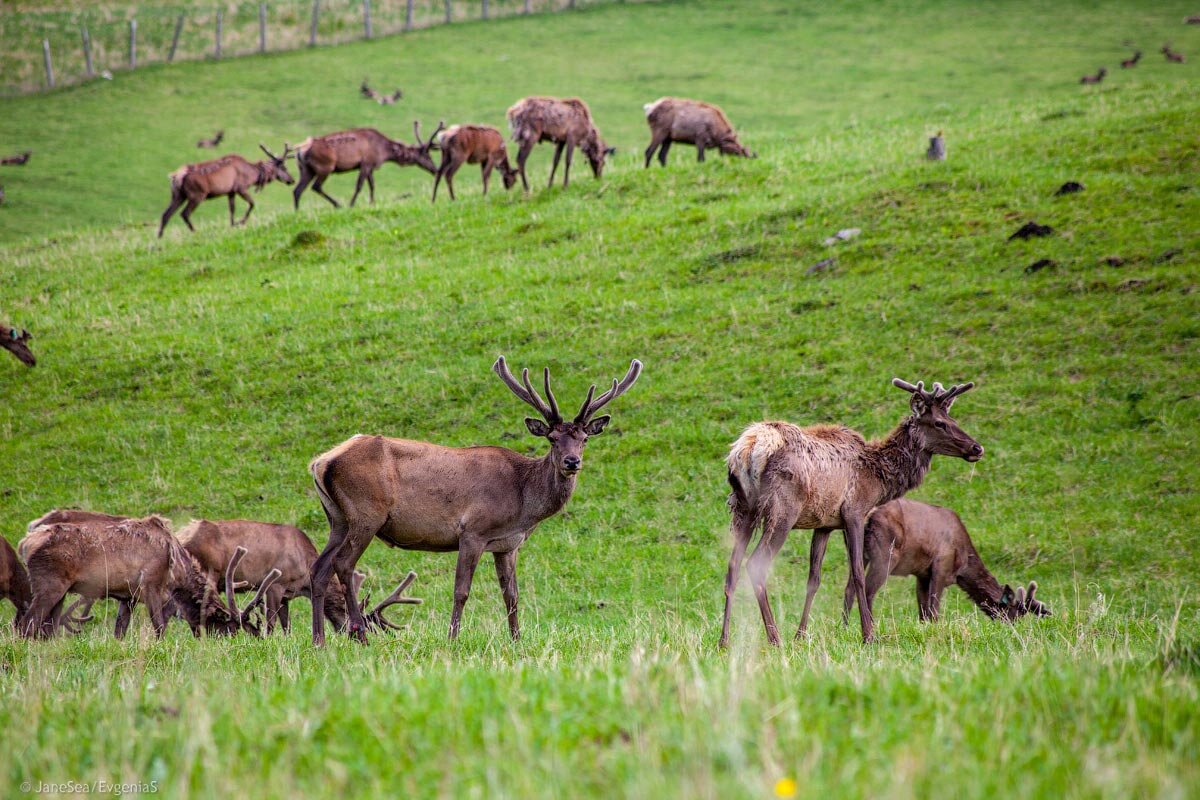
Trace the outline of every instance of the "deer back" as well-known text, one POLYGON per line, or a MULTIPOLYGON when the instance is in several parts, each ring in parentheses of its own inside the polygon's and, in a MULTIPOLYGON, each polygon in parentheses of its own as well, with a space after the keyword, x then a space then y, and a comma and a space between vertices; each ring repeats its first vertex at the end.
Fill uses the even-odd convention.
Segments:
POLYGON ((209 575, 220 579, 238 546, 243 547, 248 551, 238 564, 234 577, 254 585, 260 584, 272 569, 279 569, 281 573, 278 583, 294 593, 299 585, 306 584, 311 567, 317 556, 317 550, 304 532, 294 526, 245 520, 226 520, 218 521, 198 520, 181 529, 178 535, 179 540, 209 575))
POLYGON ((130 598, 139 588, 152 587, 165 591, 170 583, 174 538, 155 517, 138 520, 127 520, 113 525, 88 527, 67 523, 58 523, 40 528, 28 537, 37 540, 32 548, 28 566, 31 583, 36 586, 44 579, 62 583, 81 596, 91 599, 107 597, 130 598))

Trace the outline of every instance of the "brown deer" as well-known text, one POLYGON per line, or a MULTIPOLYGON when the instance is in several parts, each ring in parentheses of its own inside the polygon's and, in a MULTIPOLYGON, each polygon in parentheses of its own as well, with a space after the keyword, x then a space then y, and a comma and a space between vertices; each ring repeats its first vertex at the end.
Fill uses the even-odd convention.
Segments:
POLYGON ((325 643, 321 602, 333 573, 341 579, 351 617, 348 633, 365 643, 365 624, 354 597, 353 568, 374 536, 397 548, 438 552, 458 552, 449 638, 456 638, 476 567, 483 553, 492 552, 513 640, 519 639, 516 563, 518 550, 539 523, 559 512, 571 497, 582 465, 582 452, 588 437, 601 434, 611 417, 593 415, 629 389, 638 378, 643 364, 634 359, 625 377, 597 398, 594 384, 575 418, 565 421, 550 388, 549 368, 544 369, 544 401, 532 386, 526 369, 518 384, 501 355, 492 368, 515 395, 536 410, 542 419, 527 417, 524 424, 533 435, 549 439, 551 451, 538 460, 501 447, 450 448, 418 441, 358 435, 317 457, 309 466, 331 527, 330 540, 313 567, 313 644, 325 643))
POLYGON ((30 534, 28 569, 33 599, 20 623, 20 632, 27 637, 47 637, 57 628, 65 594, 71 591, 90 601, 110 597, 132 604, 138 599, 146 601, 156 635, 161 636, 168 621, 167 606, 172 602, 198 635, 200 627, 226 631, 233 618, 219 600, 217 586, 206 579, 198 563, 185 551, 160 518, 152 517, 126 521, 96 529, 61 523, 40 527, 30 534))
POLYGON ((0 165, 7 166, 23 166, 28 162, 32 154, 32 151, 25 151, 17 155, 0 158, 0 165))
POLYGON ((486 196, 491 173, 497 166, 501 170, 505 189, 509 191, 516 182, 517 172, 510 164, 502 135, 496 128, 489 126, 465 125, 454 125, 444 131, 438 143, 442 153, 442 162, 436 174, 432 198, 435 203, 439 184, 444 176, 452 200, 456 199, 452 183, 453 177, 464 163, 481 164, 483 188, 483 195, 486 196))
POLYGON ((574 148, 579 147, 588 159, 595 178, 600 179, 606 158, 615 153, 615 149, 606 145, 594 123, 588 106, 580 98, 526 97, 508 109, 507 116, 514 140, 520 144, 517 156, 517 166, 525 191, 529 190, 525 166, 533 147, 540 142, 554 142, 556 147, 548 186, 553 186, 555 173, 565 147, 566 153, 563 186, 569 185, 569 174, 574 148))
POLYGON ((172 195, 170 203, 162 216, 157 237, 162 237, 165 226, 176 210, 187 203, 180 215, 190 230, 195 231, 190 219, 191 214, 200 203, 207 199, 223 196, 228 196, 230 226, 245 224, 255 205, 247 191, 252 187, 259 191, 274 179, 289 185, 295 182, 284 164, 292 151, 286 143, 284 154, 277 157, 260 143, 260 147, 270 160, 251 163, 239 155, 228 155, 215 160, 185 166, 170 174, 172 195), (235 222, 235 199, 238 195, 249 205, 241 221, 235 222))
POLYGON ((1165 44, 1161 49, 1161 50, 1168 62, 1177 63, 1185 63, 1185 56, 1181 53, 1172 50, 1169 44, 1165 44))
POLYGON ((203 149, 214 149, 220 145, 224 138, 224 130, 219 130, 212 138, 206 139, 201 139, 196 142, 196 147, 203 149))
POLYGON ((1120 66, 1126 69, 1135 67, 1141 59, 1142 55, 1142 51, 1138 50, 1131 58, 1120 61, 1120 66))
MULTIPOLYGON (((232 589, 261 587, 273 570, 279 572, 279 577, 265 594, 266 631, 271 634, 277 621, 286 633, 290 630, 289 602, 296 597, 311 597, 310 582, 312 567, 317 558, 317 550, 307 535, 295 526, 243 520, 194 520, 178 532, 178 539, 200 564, 211 581, 219 581, 234 564, 232 589), (246 555, 235 560, 237 550, 244 550, 246 555)), ((335 576, 331 592, 325 598, 324 613, 338 630, 344 630, 348 619, 344 593, 335 576)), ((366 614, 367 622, 375 628, 393 627, 382 615, 382 610, 397 603, 421 603, 418 599, 400 597, 396 595, 366 614)))
MULTIPOLYGON (((867 607, 873 612, 874 598, 889 576, 916 576, 918 614, 920 621, 934 621, 939 617, 942 592, 955 582, 989 618, 1010 621, 1026 614, 1051 616, 1049 608, 1035 597, 1037 582, 1016 589, 999 583, 984 565, 959 516, 950 509, 901 498, 881 506, 873 512, 866 526, 864 542, 864 562, 868 568, 865 577, 867 607)), ((844 599, 844 619, 848 619, 855 599, 854 587, 848 582, 844 599)))
POLYGON ((0 599, 7 599, 14 604, 16 611, 13 622, 14 629, 19 629, 18 622, 29 606, 32 598, 30 583, 27 571, 23 563, 7 540, 0 536, 0 599))
POLYGON ((645 167, 649 167, 656 148, 660 164, 666 167, 668 151, 673 143, 690 144, 696 146, 698 162, 705 162, 705 151, 709 148, 717 148, 721 154, 753 158, 758 157, 742 146, 724 112, 718 106, 695 100, 671 97, 664 97, 643 106, 652 135, 651 142, 645 153, 645 167))
POLYGON ((28 345, 31 335, 27 330, 9 326, 0 326, 0 346, 10 352, 20 361, 27 366, 32 367, 36 365, 36 358, 28 345))
POLYGON ((379 104, 387 106, 393 105, 402 98, 403 94, 401 89, 397 88, 393 93, 389 94, 381 93, 369 87, 368 83, 365 77, 360 87, 360 91, 364 98, 373 100, 379 104))
POLYGON ((294 191, 294 207, 298 209, 301 196, 311 182, 314 191, 338 208, 341 204, 323 191, 324 183, 331 174, 359 171, 356 186, 349 205, 353 207, 364 183, 368 185, 370 202, 374 203, 374 170, 389 161, 399 166, 416 165, 434 175, 437 170, 430 155, 436 135, 445 127, 442 121, 428 140, 422 141, 419 132, 419 122, 414 121, 414 131, 418 145, 412 146, 390 139, 374 128, 359 128, 307 139, 297 148, 297 161, 301 175, 294 191))
POLYGON ((972 463, 981 459, 985 450, 948 415, 955 398, 973 387, 972 382, 945 389, 937 382, 930 393, 921 381, 915 386, 897 378, 892 384, 912 394, 911 413, 885 439, 868 442, 857 432, 843 426, 820 425, 803 428, 782 421, 751 424, 732 446, 727 461, 734 544, 725 583, 725 606, 720 645, 727 646, 732 603, 745 550, 756 528, 762 526, 762 537, 746 565, 770 643, 778 646, 780 639, 765 587, 770 566, 792 529, 813 529, 805 607, 797 637, 806 631, 811 604, 820 583, 820 569, 831 532, 843 529, 850 560, 850 576, 858 598, 864 643, 874 639, 874 627, 865 595, 863 548, 865 522, 873 509, 905 494, 922 482, 934 455, 956 456, 972 463))
POLYGON ((1098 84, 1103 81, 1107 73, 1106 67, 1101 67, 1095 75, 1086 75, 1082 77, 1079 82, 1082 84, 1098 84))

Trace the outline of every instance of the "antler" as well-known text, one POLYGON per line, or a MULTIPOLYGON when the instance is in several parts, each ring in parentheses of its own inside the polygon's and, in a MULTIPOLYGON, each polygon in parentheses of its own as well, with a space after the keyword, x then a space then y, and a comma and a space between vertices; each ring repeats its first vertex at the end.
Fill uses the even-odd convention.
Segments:
POLYGON ((238 565, 247 553, 246 548, 238 545, 227 566, 225 576, 225 588, 228 609, 234 621, 241 625, 241 614, 238 609, 235 597, 235 589, 233 575, 238 565))
POLYGON ((589 390, 588 395, 574 421, 577 424, 586 424, 598 410, 627 391, 639 377, 643 366, 639 360, 633 359, 625 377, 619 382, 614 378, 612 387, 599 397, 593 400, 596 385, 592 385, 589 390))
POLYGON ((969 382, 953 386, 949 389, 945 389, 938 381, 934 383, 932 392, 925 390, 923 381, 919 381, 914 385, 899 378, 894 378, 892 382, 894 386, 916 395, 928 403, 936 403, 948 406, 953 399, 974 387, 975 383, 969 382))
POLYGON ((538 394, 530 382, 528 369, 522 369, 523 386, 517 382, 508 367, 505 358, 501 354, 493 366, 493 370, 516 396, 534 408, 549 424, 553 425, 562 421, 556 401, 550 389, 549 367, 544 368, 544 388, 551 403, 547 404, 538 394))
POLYGON ((81 626, 92 619, 91 609, 95 601, 88 601, 85 597, 80 597, 70 606, 65 610, 60 618, 60 624, 70 632, 77 635, 81 630, 81 626), (75 609, 87 603, 80 616, 74 616, 75 609))
POLYGON ((367 622, 381 629, 385 627, 400 631, 402 628, 389 621, 383 614, 384 609, 397 604, 423 604, 423 599, 402 596, 404 591, 417 577, 416 572, 410 571, 393 592, 366 615, 367 622))
POLYGON ((433 148, 435 136, 444 129, 444 120, 439 121, 438 126, 428 140, 422 141, 419 131, 420 127, 420 122, 414 119, 414 133, 418 146, 423 149, 428 149, 433 148))
POLYGON ((277 161, 283 160, 267 149, 264 144, 260 143, 259 147, 263 152, 267 154, 270 159, 277 161))

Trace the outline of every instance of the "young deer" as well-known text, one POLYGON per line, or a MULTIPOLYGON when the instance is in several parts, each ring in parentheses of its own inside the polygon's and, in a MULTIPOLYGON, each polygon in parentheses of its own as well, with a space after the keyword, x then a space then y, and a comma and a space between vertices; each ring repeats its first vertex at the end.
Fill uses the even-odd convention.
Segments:
POLYGON ((312 568, 313 640, 317 646, 324 644, 323 601, 332 573, 340 578, 350 613, 349 633, 365 643, 365 622, 355 600, 354 566, 374 537, 398 548, 438 552, 458 552, 449 638, 456 638, 476 567, 484 552, 492 552, 513 639, 519 638, 516 563, 518 550, 539 523, 559 512, 571 497, 582 465, 582 451, 589 437, 601 434, 611 417, 594 414, 629 389, 638 378, 643 364, 634 359, 625 377, 596 399, 594 384, 574 419, 564 420, 550 387, 549 368, 544 371, 545 400, 532 388, 527 369, 522 372, 523 385, 515 380, 501 355, 492 368, 514 394, 537 411, 541 418, 525 418, 529 432, 550 441, 550 452, 538 460, 501 447, 450 448, 418 441, 358 435, 314 459, 309 467, 331 526, 330 540, 312 568))
POLYGON ((758 157, 742 146, 724 112, 717 106, 700 101, 673 97, 664 97, 643 106, 652 135, 652 139, 645 153, 645 167, 649 167, 656 149, 661 148, 658 152, 658 160, 662 166, 666 166, 668 151, 673 143, 690 144, 696 146, 698 162, 704 162, 706 149, 715 147, 721 154, 753 158, 758 157))
POLYGON ((16 613, 13 622, 14 629, 19 629, 18 622, 29 606, 32 597, 30 583, 27 571, 23 563, 7 540, 0 536, 0 599, 7 599, 15 605, 16 613))
POLYGON ((286 143, 284 154, 278 157, 260 144, 261 148, 270 160, 251 163, 239 155, 228 155, 218 159, 182 167, 170 175, 172 195, 170 203, 161 218, 158 238, 162 237, 166 225, 177 209, 187 203, 180 215, 190 230, 195 231, 190 219, 191 214, 200 203, 207 199, 223 196, 228 197, 231 227, 246 223, 255 205, 248 192, 251 187, 259 191, 273 180, 289 184, 294 182, 284 163, 291 153, 291 148, 286 143), (235 197, 240 197, 249 205, 241 221, 235 221, 235 197))
POLYGON ((435 203, 439 184, 444 176, 452 200, 456 199, 452 182, 454 175, 464 163, 481 164, 483 188, 483 195, 486 196, 491 173, 497 166, 501 170, 505 189, 509 191, 516 182, 517 171, 510 165, 502 134, 492 126, 454 125, 443 132, 438 143, 442 153, 442 161, 436 175, 432 198, 435 203))
POLYGON ((863 544, 865 523, 872 510, 920 485, 935 454, 955 456, 972 463, 982 458, 985 449, 963 431, 948 413, 956 397, 974 387, 972 382, 945 389, 937 382, 932 392, 895 378, 892 384, 912 394, 910 415, 884 439, 868 442, 858 433, 844 426, 819 425, 803 428, 782 421, 751 424, 733 445, 727 458, 734 545, 725 582, 725 607, 720 646, 727 646, 732 603, 745 550, 757 526, 763 533, 747 567, 770 643, 778 646, 780 639, 767 594, 766 583, 771 563, 793 529, 813 528, 806 602, 797 637, 806 630, 811 604, 820 583, 820 569, 831 532, 843 529, 850 559, 850 576, 859 600, 864 643, 874 640, 874 627, 865 595, 863 544))
POLYGON ((588 159, 595 178, 600 179, 606 158, 616 152, 614 148, 607 147, 594 123, 588 106, 580 98, 526 97, 508 109, 507 116, 514 140, 520 144, 517 156, 517 166, 525 191, 530 191, 524 166, 534 146, 540 142, 554 142, 556 147, 548 186, 553 186, 555 173, 565 147, 566 153, 563 188, 569 185, 569 174, 574 148, 579 147, 588 159))
MULTIPOLYGON (((1052 611, 1035 597, 1037 582, 1030 582, 1028 589, 1001 585, 984 565, 961 519, 952 510, 907 499, 898 499, 877 508, 872 514, 865 528, 864 561, 868 568, 865 579, 866 603, 872 613, 874 598, 889 576, 916 576, 918 613, 920 621, 932 621, 938 619, 942 594, 946 587, 956 583, 989 618, 1012 621, 1026 614, 1049 617, 1052 611)), ((848 582, 844 599, 844 619, 848 619, 855 600, 854 586, 848 582)))
POLYGON ((338 209, 341 205, 322 189, 329 175, 357 171, 358 175, 355 190, 350 202, 352 208, 365 182, 368 186, 370 203, 374 203, 374 170, 389 161, 399 166, 416 165, 433 175, 437 171, 430 154, 435 138, 445 125, 441 122, 427 141, 422 141, 419 134, 419 121, 413 121, 417 146, 411 146, 389 138, 374 128, 360 128, 306 139, 297 149, 296 153, 300 176, 294 192, 294 207, 298 209, 301 196, 311 182, 314 191, 338 209))
POLYGON ((32 337, 27 330, 9 326, 0 326, 0 346, 10 352, 20 361, 27 366, 32 367, 36 365, 36 358, 29 347, 28 342, 32 337))

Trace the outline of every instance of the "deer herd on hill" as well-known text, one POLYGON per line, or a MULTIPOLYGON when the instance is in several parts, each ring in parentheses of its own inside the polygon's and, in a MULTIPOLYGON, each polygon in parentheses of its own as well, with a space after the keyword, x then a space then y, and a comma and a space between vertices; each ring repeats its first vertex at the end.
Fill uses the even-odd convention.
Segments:
MULTIPOLYGON (((354 205, 365 182, 374 203, 374 172, 385 163, 419 167, 434 177, 432 200, 436 202, 439 185, 444 180, 452 201, 455 197, 453 179, 463 164, 479 164, 485 196, 491 175, 498 167, 506 190, 513 188, 519 176, 526 193, 530 189, 525 165, 535 145, 544 141, 556 145, 548 185, 553 186, 560 160, 563 164, 563 186, 567 188, 575 149, 585 156, 595 178, 600 179, 606 159, 616 151, 605 143, 585 102, 579 98, 539 97, 521 99, 506 112, 513 140, 517 147, 515 167, 511 164, 503 135, 493 126, 462 124, 446 127, 442 121, 427 139, 422 140, 419 122, 414 122, 415 145, 394 140, 374 128, 357 128, 309 138, 294 148, 286 143, 281 157, 260 146, 269 159, 252 162, 235 154, 181 167, 170 175, 172 200, 161 217, 158 233, 160 239, 169 220, 181 206, 184 223, 194 231, 190 218, 197 205, 209 198, 228 197, 231 227, 245 223, 254 207, 248 189, 260 190, 272 180, 293 185, 294 208, 299 209, 301 197, 309 187, 336 208, 341 204, 323 190, 329 175, 353 172, 359 174, 349 206, 354 205), (240 222, 235 218, 235 200, 239 196, 249 205, 240 222), (284 161, 294 156, 300 177, 294 180, 284 161), (434 150, 441 151, 440 165, 433 161, 434 150)), ((687 144, 696 147, 698 161, 703 162, 707 151, 750 158, 757 156, 742 146, 724 112, 718 106, 695 100, 665 97, 644 106, 652 140, 644 155, 647 168, 657 150, 659 163, 665 166, 671 144, 687 144)), ((394 103, 403 94, 381 95, 363 82, 362 94, 386 106, 394 103)), ((222 141, 224 130, 211 139, 199 140, 197 147, 213 148, 222 141)))
MULTIPOLYGON (((552 389, 549 367, 544 369, 540 394, 525 368, 518 381, 501 355, 492 368, 505 387, 537 413, 524 421, 529 433, 548 442, 546 455, 536 459, 503 447, 453 447, 377 435, 356 435, 313 459, 309 469, 331 529, 322 551, 295 526, 245 520, 195 520, 176 533, 162 516, 129 517, 84 510, 56 509, 31 522, 16 551, 0 536, 0 596, 16 605, 15 630, 24 637, 41 638, 82 629, 96 600, 116 599, 115 636, 125 636, 135 605, 145 603, 155 634, 161 636, 172 617, 182 619, 195 635, 270 634, 276 627, 290 631, 289 602, 302 595, 312 603, 312 643, 324 645, 326 619, 337 630, 365 644, 369 632, 399 627, 383 614, 392 605, 421 603, 403 593, 417 576, 411 570, 392 593, 369 611, 358 561, 374 538, 399 549, 457 553, 449 636, 456 639, 476 568, 484 553, 492 554, 512 639, 519 639, 517 554, 538 524, 561 511, 574 493, 588 439, 603 433, 611 418, 599 412, 634 386, 644 366, 635 358, 624 376, 600 394, 593 383, 574 417, 565 415, 552 389), (254 593, 240 609, 237 592, 254 593)), ((1016 589, 998 582, 983 564, 959 517, 953 511, 902 498, 922 482, 936 454, 978 462, 985 451, 950 415, 952 404, 974 384, 924 386, 896 379, 892 383, 910 395, 908 415, 883 439, 869 441, 849 427, 830 425, 799 426, 777 421, 753 423, 734 442, 726 458, 733 548, 728 567, 720 646, 728 646, 732 605, 747 548, 757 531, 760 539, 745 565, 770 644, 779 645, 780 637, 766 589, 771 564, 793 529, 812 530, 808 586, 797 638, 806 632, 830 533, 842 529, 849 557, 844 620, 858 602, 863 641, 874 640, 873 601, 888 576, 916 576, 918 619, 937 620, 944 588, 956 583, 987 616, 1003 621, 1051 613, 1036 596, 1036 582, 1016 589)))

